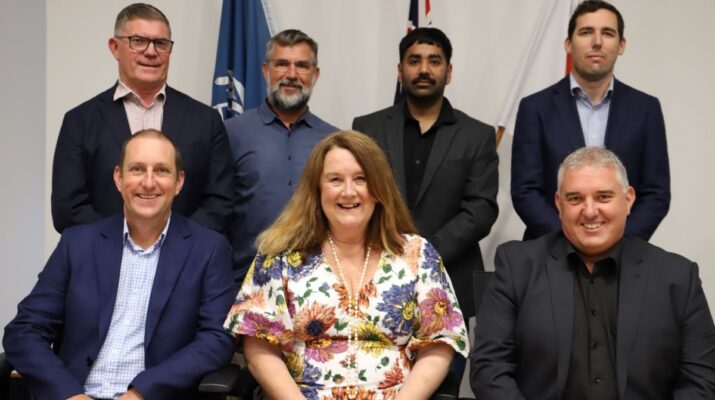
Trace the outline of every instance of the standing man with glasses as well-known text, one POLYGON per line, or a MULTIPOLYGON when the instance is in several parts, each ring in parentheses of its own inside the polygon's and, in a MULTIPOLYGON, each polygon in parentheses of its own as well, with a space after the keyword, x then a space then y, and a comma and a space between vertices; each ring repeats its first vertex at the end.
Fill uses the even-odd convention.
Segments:
POLYGON ((273 36, 267 44, 265 61, 261 69, 267 85, 267 100, 258 107, 247 111, 235 118, 229 119, 226 123, 232 153, 235 178, 235 216, 230 231, 236 280, 241 280, 256 253, 254 242, 258 234, 272 223, 292 195, 301 175, 309 154, 317 142, 336 129, 310 112, 308 104, 313 88, 320 75, 318 64, 318 44, 301 30, 287 29, 273 36))
POLYGON ((114 187, 112 172, 119 158, 121 146, 125 139, 139 131, 149 129, 161 130, 174 140, 184 160, 186 180, 182 194, 173 202, 173 210, 204 226, 223 233, 232 210, 232 179, 227 135, 219 114, 209 107, 166 85, 172 46, 170 22, 160 10, 148 4, 136 3, 126 7, 117 15, 113 35, 108 42, 109 49, 118 63, 119 79, 113 87, 71 110, 65 116, 58 138, 54 156, 51 201, 53 222, 56 230, 61 233, 70 226, 93 222, 103 217, 122 212, 122 200, 114 187))

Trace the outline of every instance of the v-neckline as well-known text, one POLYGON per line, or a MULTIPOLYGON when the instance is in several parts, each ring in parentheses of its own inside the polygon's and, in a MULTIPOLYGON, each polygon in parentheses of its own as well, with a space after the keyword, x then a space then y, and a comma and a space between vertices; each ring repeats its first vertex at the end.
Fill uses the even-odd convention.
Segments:
MULTIPOLYGON (((364 288, 368 286, 375 278, 378 274, 383 262, 383 259, 385 252, 381 250, 379 255, 375 270, 373 271, 371 276, 368 278, 367 273, 363 285, 356 293, 358 297, 362 294, 364 288)), ((340 277, 340 275, 336 269, 328 262, 325 252, 321 249, 322 258, 322 262, 332 274, 335 278, 335 280, 339 283, 345 284, 340 277)), ((347 286, 345 289, 347 290, 347 286)))

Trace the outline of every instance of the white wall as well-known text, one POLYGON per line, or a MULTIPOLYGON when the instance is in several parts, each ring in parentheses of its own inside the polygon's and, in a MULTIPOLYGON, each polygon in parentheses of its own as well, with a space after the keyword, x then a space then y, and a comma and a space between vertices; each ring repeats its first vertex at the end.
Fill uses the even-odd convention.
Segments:
MULTIPOLYGON (((130 1, 69 0, 47 2, 45 66, 41 52, 28 59, 28 50, 43 49, 42 26, 31 30, 21 16, 33 14, 42 2, 2 3, 0 30, 18 41, 6 50, 8 40, 2 40, 3 68, 15 68, 8 73, 2 72, 3 104, 16 101, 16 92, 32 101, 11 115, 20 117, 18 125, 7 126, 3 114, 0 153, 4 168, 0 169, 4 189, 2 233, 7 250, 2 252, 2 280, 4 286, 14 285, 17 291, 2 295, 0 317, 11 315, 20 295, 28 290, 25 273, 35 274, 42 266, 38 250, 21 255, 22 268, 6 255, 26 242, 38 247, 44 229, 44 257, 48 255, 57 240, 49 215, 49 176, 54 145, 64 112, 110 86, 116 78, 116 64, 105 47, 117 12, 130 1), (8 136, 19 126, 27 128, 31 124, 40 124, 32 130, 35 140, 42 125, 46 125, 45 143, 22 146, 8 136), (26 82, 39 83, 46 65, 46 114, 39 88, 31 91, 26 82), (34 192, 18 184, 39 183, 36 168, 44 168, 45 188, 34 192), (32 231, 28 238, 18 232, 32 231), (35 203, 27 202, 30 192, 35 203), (37 219, 43 209, 44 220, 37 219)), ((715 240, 709 225, 715 223, 715 210, 709 205, 714 193, 709 156, 715 145, 715 133, 707 118, 715 107, 715 53, 711 42, 715 35, 715 2, 708 0, 669 1, 665 0, 613 0, 625 17, 627 48, 615 67, 619 79, 660 98, 665 116, 671 161, 673 199, 670 212, 653 238, 654 243, 698 261, 707 296, 715 300, 715 256, 708 248, 715 240)), ((313 0, 291 1, 271 0, 278 28, 298 27, 319 41, 321 76, 310 105, 314 112, 340 127, 349 127, 353 117, 387 106, 392 102, 397 62, 397 44, 403 33, 407 2, 403 0, 313 0)), ((454 78, 446 93, 456 107, 488 123, 496 124, 516 68, 544 0, 432 0, 433 22, 450 36, 454 46, 454 78)), ((202 101, 209 102, 221 1, 160 0, 152 2, 166 13, 171 22, 176 43, 168 83, 202 101)), ((521 238, 523 226, 511 207, 508 190, 511 140, 507 134, 500 147, 500 216, 491 236, 482 242, 487 265, 491 265, 495 246, 505 240, 521 238)))
POLYGON ((45 236, 43 211, 47 194, 44 189, 44 166, 46 158, 43 151, 45 144, 45 2, 27 2, 20 0, 0 1, 0 104, 0 205, 0 328, 15 315, 17 302, 29 292, 45 259, 43 241, 45 236))

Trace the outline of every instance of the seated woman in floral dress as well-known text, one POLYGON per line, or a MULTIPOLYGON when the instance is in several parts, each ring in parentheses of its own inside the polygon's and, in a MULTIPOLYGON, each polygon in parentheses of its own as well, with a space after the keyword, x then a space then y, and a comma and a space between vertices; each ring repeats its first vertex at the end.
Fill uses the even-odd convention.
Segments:
POLYGON ((446 376, 454 351, 466 357, 469 349, 465 325, 450 281, 438 254, 429 242, 418 236, 383 153, 370 138, 357 132, 346 131, 333 134, 322 140, 310 155, 295 194, 273 225, 260 235, 257 241, 258 253, 224 326, 236 336, 241 336, 248 367, 269 397, 276 399, 374 399, 428 399, 446 376))

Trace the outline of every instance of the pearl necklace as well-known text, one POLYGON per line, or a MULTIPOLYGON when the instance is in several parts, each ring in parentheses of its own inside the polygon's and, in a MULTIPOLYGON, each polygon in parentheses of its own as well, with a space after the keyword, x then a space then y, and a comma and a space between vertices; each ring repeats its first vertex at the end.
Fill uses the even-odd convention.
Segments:
POLYGON ((359 306, 359 300, 360 292, 362 288, 368 265, 371 251, 371 247, 368 245, 365 258, 362 268, 357 288, 357 293, 353 293, 352 289, 345 277, 336 250, 331 233, 327 233, 329 245, 338 271, 338 277, 345 287, 348 295, 348 316, 350 317, 348 335, 348 349, 352 352, 355 359, 355 369, 353 372, 353 383, 358 384, 357 367, 357 353, 355 348, 358 343, 359 306))

